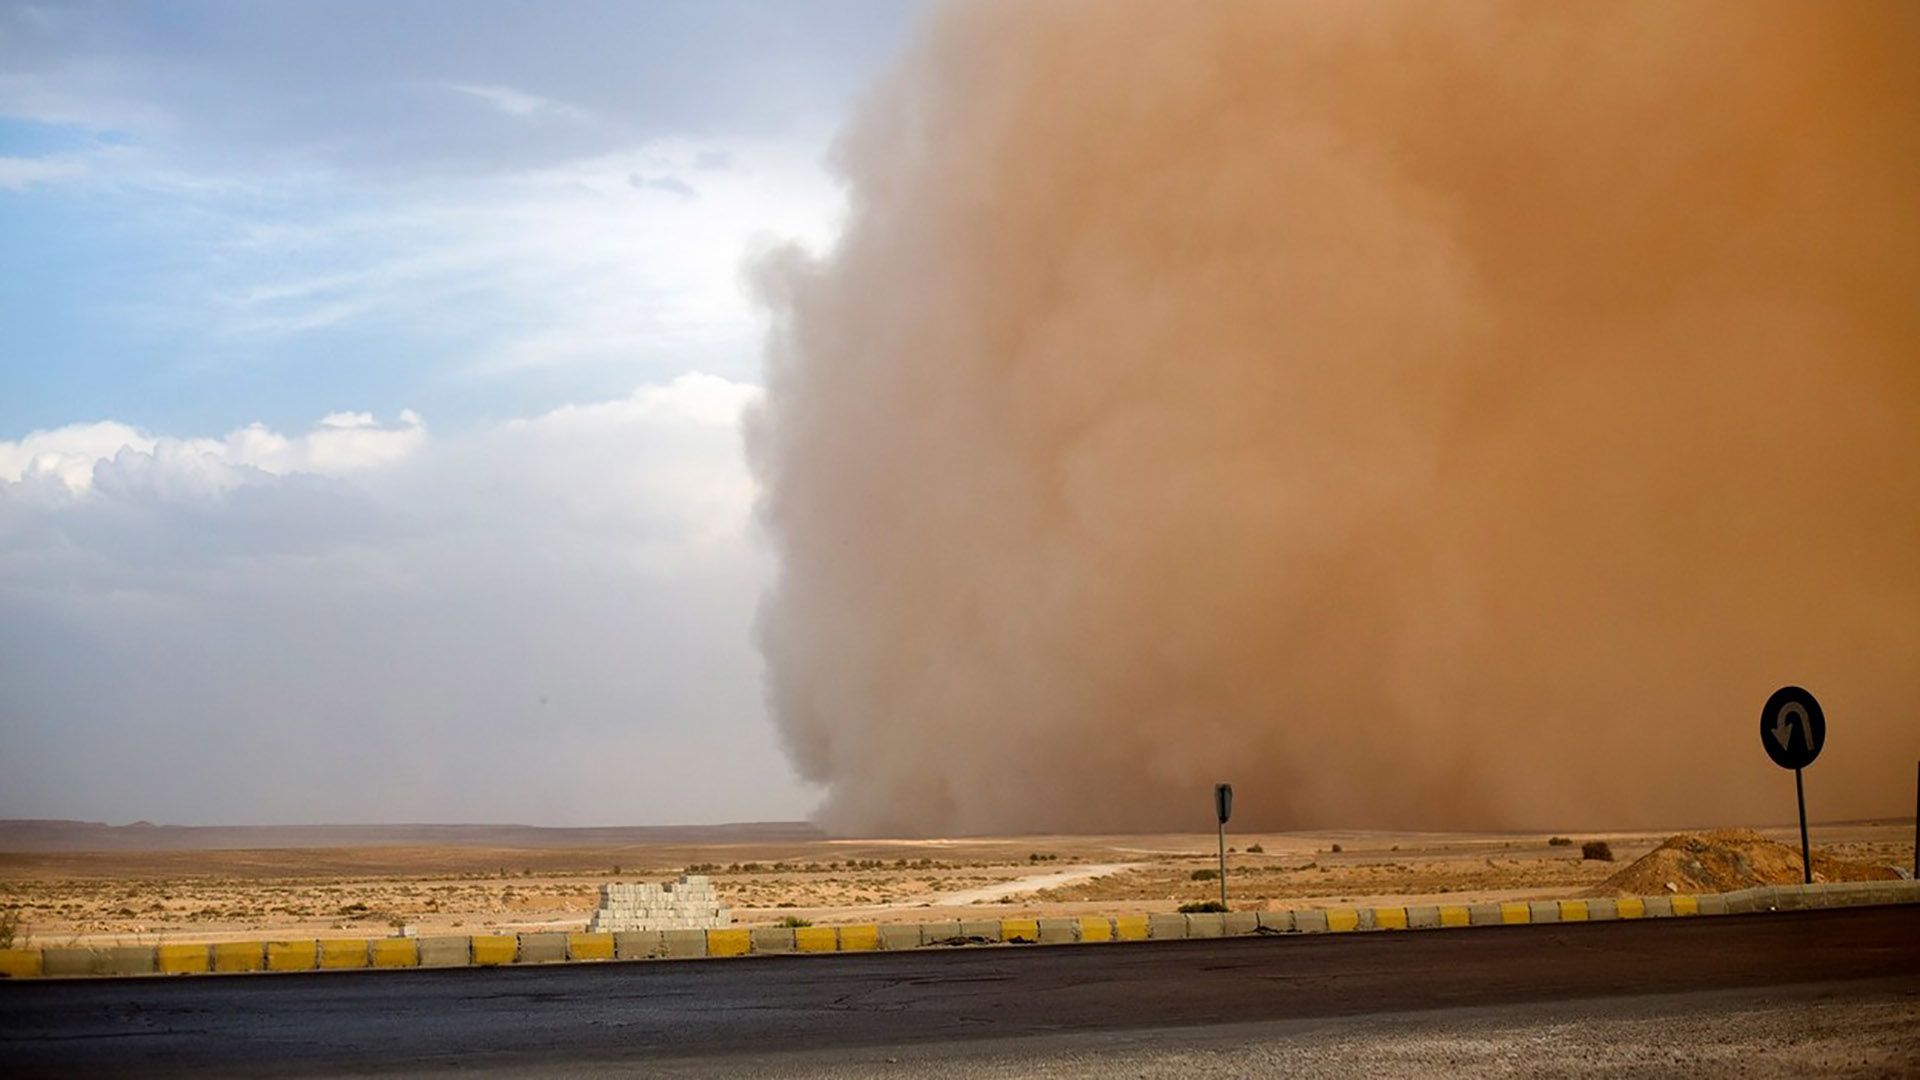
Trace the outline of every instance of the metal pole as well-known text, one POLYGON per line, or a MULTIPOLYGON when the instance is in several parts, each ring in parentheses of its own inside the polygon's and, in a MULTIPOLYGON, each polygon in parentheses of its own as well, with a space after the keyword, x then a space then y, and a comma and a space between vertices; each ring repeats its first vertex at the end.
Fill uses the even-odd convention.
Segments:
POLYGON ((1796 793, 1798 802, 1800 831, 1802 846, 1804 883, 1811 885, 1812 875, 1803 782, 1801 769, 1795 769, 1796 793))
POLYGON ((1218 828, 1219 841, 1220 891, 1220 903, 1224 909, 1227 905, 1227 887, 1224 833, 1224 822, 1220 822, 1218 828))
POLYGON ((1913 872, 1914 880, 1920 881, 1920 762, 1916 762, 1916 769, 1915 837, 1913 872))

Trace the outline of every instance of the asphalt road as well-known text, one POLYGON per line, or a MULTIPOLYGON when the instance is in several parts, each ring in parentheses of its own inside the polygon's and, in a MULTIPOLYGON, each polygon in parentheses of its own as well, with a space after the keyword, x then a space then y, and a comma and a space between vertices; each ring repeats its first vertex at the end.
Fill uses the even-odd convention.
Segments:
POLYGON ((0 1065, 12 1073, 242 1072, 252 1074, 507 1069, 581 1071, 658 1062, 764 1060, 769 1053, 815 1056, 986 1040, 1093 1035, 1240 1024, 1300 1023, 1395 1014, 1657 996, 1683 1003, 1689 996, 1810 984, 1871 987, 1880 995, 1912 994, 1920 967, 1920 905, 1710 918, 1086 946, 979 948, 851 955, 515 968, 0 983, 0 1065))

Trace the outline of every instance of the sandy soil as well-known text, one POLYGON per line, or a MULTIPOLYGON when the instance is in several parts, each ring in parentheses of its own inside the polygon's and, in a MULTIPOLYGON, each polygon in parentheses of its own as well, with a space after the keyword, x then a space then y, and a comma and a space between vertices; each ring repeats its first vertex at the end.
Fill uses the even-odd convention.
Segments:
MULTIPOLYGON (((1162 911, 1217 896, 1215 837, 1201 834, 894 840, 803 840, 522 847, 431 845, 196 851, 0 852, 0 907, 18 911, 23 937, 36 944, 219 940, 263 936, 383 936, 403 927, 420 934, 583 928, 597 901, 597 886, 611 880, 666 880, 682 872, 708 873, 740 924, 796 917, 819 923, 917 921, 966 917, 1162 911)), ((1576 835, 1557 845, 1546 835, 1329 831, 1230 836, 1229 893, 1234 908, 1254 909, 1339 903, 1464 901, 1582 895, 1666 838, 1666 833, 1576 835), (1617 862, 1582 860, 1580 840, 1607 839, 1617 862)), ((1887 865, 1911 863, 1911 822, 1816 826, 1814 842, 1836 856, 1887 865)), ((1772 838, 1798 846, 1792 829, 1763 829, 1772 838)))

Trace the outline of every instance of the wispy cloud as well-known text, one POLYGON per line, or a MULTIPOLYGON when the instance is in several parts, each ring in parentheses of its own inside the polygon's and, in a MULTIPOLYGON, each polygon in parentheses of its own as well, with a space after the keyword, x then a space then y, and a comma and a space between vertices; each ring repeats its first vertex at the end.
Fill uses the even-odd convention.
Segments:
POLYGON ((88 169, 85 163, 77 157, 65 156, 30 157, 0 156, 0 190, 20 191, 34 186, 81 178, 87 175, 88 169))
POLYGON ((591 112, 580 107, 504 86, 457 83, 441 83, 447 89, 480 100, 506 115, 529 119, 556 119, 579 124, 595 123, 600 119, 591 112))

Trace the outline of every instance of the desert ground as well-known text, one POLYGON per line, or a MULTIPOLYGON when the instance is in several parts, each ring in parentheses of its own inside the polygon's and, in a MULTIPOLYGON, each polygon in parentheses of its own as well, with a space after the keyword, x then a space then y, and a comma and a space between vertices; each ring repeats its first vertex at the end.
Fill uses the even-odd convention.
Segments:
MULTIPOLYGON (((899 840, 826 838, 775 829, 763 840, 747 829, 722 841, 665 839, 611 844, 566 841, 515 845, 459 843, 153 850, 0 850, 0 907, 18 915, 17 941, 40 945, 219 940, 263 936, 345 937, 583 928, 606 881, 671 880, 684 873, 708 874, 739 924, 919 921, 963 917, 1167 911, 1218 896, 1215 835, 1047 836, 899 840)), ((1667 839, 1669 832, 1577 834, 1317 831, 1228 835, 1229 901, 1235 910, 1396 901, 1412 903, 1606 895, 1608 879, 1667 839), (1604 840, 1614 860, 1582 857, 1584 844, 1604 840)), ((1817 858, 1848 860, 1885 876, 1912 861, 1911 821, 1821 824, 1812 829, 1817 858)), ((1793 872, 1798 874, 1797 832, 1773 826, 1758 832, 1792 847, 1793 872)))

